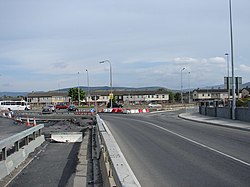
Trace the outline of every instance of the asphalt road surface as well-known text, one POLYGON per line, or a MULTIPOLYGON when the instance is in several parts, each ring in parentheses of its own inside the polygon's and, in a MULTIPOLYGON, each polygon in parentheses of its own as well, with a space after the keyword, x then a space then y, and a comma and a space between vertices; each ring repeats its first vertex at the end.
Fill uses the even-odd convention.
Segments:
POLYGON ((14 135, 15 134, 25 130, 29 128, 30 127, 26 127, 25 124, 20 124, 13 122, 15 121, 7 118, 4 118, 0 117, 0 140, 2 140, 9 137, 14 135))
POLYGON ((57 187, 73 186, 74 175, 75 171, 77 156, 80 145, 80 143, 49 143, 45 142, 43 146, 39 147, 39 154, 33 153, 38 155, 34 157, 32 162, 7 186, 10 187, 34 187, 32 186, 41 187, 54 187, 59 186, 57 187))
POLYGON ((168 112, 168 113, 129 115, 107 114, 101 114, 101 118, 105 121, 118 143, 128 162, 140 183, 144 187, 164 186, 179 187, 200 187, 206 186, 210 187, 227 186, 227 187, 234 186, 250 186, 250 132, 199 123, 179 119, 176 112, 168 112))

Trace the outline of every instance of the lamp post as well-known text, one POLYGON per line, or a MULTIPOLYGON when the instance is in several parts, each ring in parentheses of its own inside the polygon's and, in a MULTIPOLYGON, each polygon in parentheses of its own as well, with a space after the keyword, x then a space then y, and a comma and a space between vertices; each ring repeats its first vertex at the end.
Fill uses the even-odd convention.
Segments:
POLYGON ((190 72, 188 72, 188 85, 189 93, 188 102, 190 105, 190 72))
POLYGON ((113 99, 112 96, 113 98, 112 93, 112 66, 110 61, 109 60, 105 60, 98 63, 104 64, 102 63, 108 62, 110 66, 110 100, 111 106, 110 104, 111 108, 113 107, 112 100, 113 99))
POLYGON ((80 94, 79 81, 79 71, 78 73, 78 106, 80 106, 80 94))
POLYGON ((185 67, 181 69, 181 102, 183 105, 183 91, 182 78, 182 73, 185 69, 185 67))
POLYGON ((230 75, 229 71, 230 73, 229 66, 229 59, 228 55, 230 54, 226 53, 225 53, 227 65, 227 78, 228 76, 227 80, 228 92, 228 106, 230 107, 229 101, 230 103, 230 75))
POLYGON ((88 92, 87 96, 88 102, 88 106, 90 106, 90 91, 89 80, 89 76, 87 68, 86 70, 87 74, 87 78, 88 92))
POLYGON ((232 118, 234 121, 235 117, 235 109, 236 105, 235 94, 235 84, 234 67, 234 55, 233 50, 234 52, 233 45, 233 32, 232 15, 232 5, 231 0, 229 0, 229 11, 230 27, 230 36, 231 52, 231 58, 232 74, 232 118))

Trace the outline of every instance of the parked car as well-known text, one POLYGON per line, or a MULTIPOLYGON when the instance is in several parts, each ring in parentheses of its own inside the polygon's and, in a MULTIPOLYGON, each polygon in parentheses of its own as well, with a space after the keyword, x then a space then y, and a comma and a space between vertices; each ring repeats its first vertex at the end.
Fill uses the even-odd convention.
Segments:
POLYGON ((68 107, 68 111, 78 111, 78 109, 75 105, 71 105, 68 107))
POLYGON ((56 109, 67 109, 68 107, 69 106, 63 103, 60 103, 56 105, 56 109))
POLYGON ((147 107, 152 108, 162 108, 162 105, 161 104, 151 103, 147 105, 149 106, 147 107))
POLYGON ((48 105, 50 106, 46 106, 51 109, 52 112, 56 112, 54 111, 56 110, 54 105, 48 105))
POLYGON ((51 114, 52 113, 52 109, 48 107, 45 107, 44 109, 43 107, 42 114, 51 114))
MULTIPOLYGON (((124 106, 122 104, 116 103, 112 103, 112 107, 115 108, 122 108, 124 106)), ((111 107, 111 103, 110 102, 107 104, 107 108, 110 108, 111 107)))

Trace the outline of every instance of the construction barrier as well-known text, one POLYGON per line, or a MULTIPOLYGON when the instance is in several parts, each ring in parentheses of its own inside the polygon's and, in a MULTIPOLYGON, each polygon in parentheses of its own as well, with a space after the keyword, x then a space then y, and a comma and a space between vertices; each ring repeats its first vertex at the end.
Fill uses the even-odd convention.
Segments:
POLYGON ((112 108, 105 108, 107 109, 102 109, 102 112, 105 113, 117 113, 132 114, 146 113, 150 112, 149 111, 148 107, 147 109, 130 109, 114 108, 110 109, 112 108))

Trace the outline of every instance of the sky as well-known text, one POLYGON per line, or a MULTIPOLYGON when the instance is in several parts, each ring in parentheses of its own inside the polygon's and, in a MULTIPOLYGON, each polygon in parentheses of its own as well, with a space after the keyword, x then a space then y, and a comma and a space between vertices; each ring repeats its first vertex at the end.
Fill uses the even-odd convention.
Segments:
MULTIPOLYGON (((98 62, 109 59, 112 69, 112 81, 114 87, 136 87, 159 86, 171 89, 180 89, 182 75, 183 89, 188 89, 190 80, 190 88, 195 88, 223 84, 223 77, 227 75, 227 61, 224 54, 229 52, 229 60, 231 64, 229 18, 229 5, 228 0, 136 0, 128 0, 124 1, 114 0, 42 0, 38 1, 30 0, 0 0, 0 92, 7 91, 46 91, 79 86, 87 86, 87 68, 90 86, 109 86, 109 78, 110 64, 106 62, 102 64, 98 62)), ((244 83, 250 81, 250 40, 249 36, 250 30, 250 0, 232 0, 235 76, 241 76, 244 83)))

